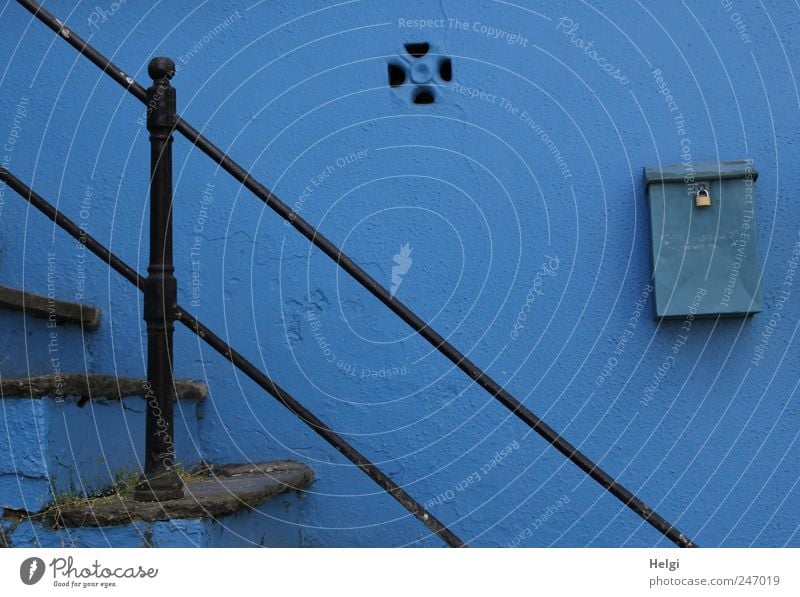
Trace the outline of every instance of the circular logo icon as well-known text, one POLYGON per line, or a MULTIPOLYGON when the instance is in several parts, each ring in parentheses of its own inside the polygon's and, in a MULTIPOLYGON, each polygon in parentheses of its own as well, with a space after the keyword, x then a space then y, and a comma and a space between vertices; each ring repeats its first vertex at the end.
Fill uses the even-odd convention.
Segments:
POLYGON ((20 577, 23 583, 27 585, 33 585, 39 582, 42 578, 45 572, 45 564, 43 560, 37 557, 30 557, 23 561, 20 567, 20 577))

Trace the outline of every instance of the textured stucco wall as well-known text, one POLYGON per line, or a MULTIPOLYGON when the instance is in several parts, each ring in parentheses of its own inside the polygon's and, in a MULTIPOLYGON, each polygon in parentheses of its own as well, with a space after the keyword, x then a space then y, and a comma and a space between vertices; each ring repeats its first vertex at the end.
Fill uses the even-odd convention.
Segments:
MULTIPOLYGON (((176 58, 179 107, 184 115, 389 287, 399 247, 409 244, 412 262, 396 294, 535 411, 701 545, 800 545, 800 468, 797 343, 798 281, 786 277, 797 264, 798 94, 796 83, 800 14, 794 3, 729 1, 705 3, 421 1, 122 2, 112 15, 111 2, 50 1, 47 6, 145 85, 147 60, 157 54, 176 58), (756 186, 765 311, 750 320, 695 321, 676 353, 683 322, 653 322, 647 216, 641 167, 662 162, 735 159, 752 156, 761 174, 756 186), (386 84, 386 66, 408 41, 425 41, 452 58, 454 75, 432 106, 415 106, 386 84), (674 100, 674 111, 653 72, 659 70, 674 100)), ((467 541, 484 546, 651 546, 666 542, 469 382, 315 249, 183 139, 175 141, 176 257, 182 303, 196 302, 195 312, 395 478, 467 541)), ((7 166, 143 272, 146 261, 147 141, 142 106, 11 1, 1 4, 0 140, 17 135, 7 166)), ((204 457, 217 463, 292 457, 312 465, 317 479, 303 503, 297 542, 306 545, 439 545, 414 519, 300 423, 188 333, 177 332, 179 376, 206 380, 211 389, 198 429, 204 457)), ((91 255, 84 260, 74 244, 6 190, 0 215, 0 281, 47 293, 49 253, 54 253, 51 280, 60 298, 74 298, 86 274, 84 300, 104 308, 104 327, 86 338, 66 327, 59 330, 60 367, 142 376, 145 366, 140 297, 91 255)), ((47 374, 52 367, 42 323, 2 313, 2 375, 47 374)), ((258 517, 247 523, 258 543, 258 517)))

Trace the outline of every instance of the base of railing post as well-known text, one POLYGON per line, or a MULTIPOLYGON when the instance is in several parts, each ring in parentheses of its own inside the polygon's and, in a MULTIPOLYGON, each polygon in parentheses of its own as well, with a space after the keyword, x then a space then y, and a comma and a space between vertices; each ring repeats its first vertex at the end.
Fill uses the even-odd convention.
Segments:
POLYGON ((155 477, 147 477, 142 479, 136 487, 134 493, 134 499, 137 501, 148 502, 159 501, 157 502, 179 499, 184 497, 184 484, 178 475, 173 471, 165 471, 162 475, 155 477))

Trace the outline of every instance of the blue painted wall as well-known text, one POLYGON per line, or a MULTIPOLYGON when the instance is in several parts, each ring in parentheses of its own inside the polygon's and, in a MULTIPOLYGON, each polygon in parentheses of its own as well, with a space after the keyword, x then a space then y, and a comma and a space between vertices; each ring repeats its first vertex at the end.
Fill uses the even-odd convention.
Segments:
MULTIPOLYGON (((176 58, 180 112, 389 287, 400 246, 409 244, 411 261, 396 294, 557 429, 703 546, 800 546, 800 466, 797 345, 798 175, 798 7, 787 0, 768 4, 729 0, 701 3, 415 1, 367 2, 174 2, 48 2, 47 6, 145 85, 147 61, 156 54, 176 58), (765 311, 749 320, 696 321, 676 353, 683 322, 653 322, 643 165, 752 157, 760 173, 756 188, 765 311), (452 58, 454 75, 432 106, 416 106, 386 83, 386 64, 417 40, 452 58)), ((183 139, 175 141, 176 255, 182 301, 384 469, 466 540, 481 546, 653 546, 667 542, 498 406, 296 233, 183 139)), ((15 138, 6 165, 143 272, 146 261, 147 141, 141 106, 12 1, 1 7, 3 65, 0 69, 0 139, 15 138)), ((297 543, 312 546, 439 545, 416 521, 317 437, 187 332, 178 331, 177 373, 210 384, 198 431, 204 458, 218 463, 291 457, 311 464, 318 477, 303 503, 297 543)), ((78 295, 104 309, 104 327, 89 338, 63 327, 59 337, 62 369, 144 374, 142 303, 134 290, 59 232, 7 190, 0 215, 0 281, 46 294, 49 252, 55 253, 51 282, 62 299, 78 295)), ((53 372, 42 323, 3 314, 2 375, 53 372)))

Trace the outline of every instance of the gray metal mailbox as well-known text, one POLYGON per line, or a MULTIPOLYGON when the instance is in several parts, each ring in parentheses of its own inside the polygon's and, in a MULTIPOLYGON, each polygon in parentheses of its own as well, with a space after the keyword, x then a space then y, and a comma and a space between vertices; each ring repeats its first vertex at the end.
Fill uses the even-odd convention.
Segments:
POLYGON ((758 176, 751 160, 707 162, 686 165, 682 164, 648 167, 644 169, 650 214, 651 241, 656 317, 665 318, 728 316, 746 316, 761 311, 760 271, 757 246, 754 184, 758 176))

